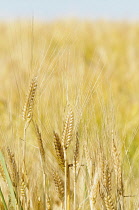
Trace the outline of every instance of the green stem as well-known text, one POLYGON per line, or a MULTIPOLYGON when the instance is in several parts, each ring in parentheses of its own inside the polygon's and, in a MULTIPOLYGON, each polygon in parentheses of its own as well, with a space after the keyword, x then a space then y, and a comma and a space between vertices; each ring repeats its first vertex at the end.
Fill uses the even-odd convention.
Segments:
POLYGON ((0 187, 0 194, 3 204, 5 210, 8 210, 4 197, 2 191, 0 187))

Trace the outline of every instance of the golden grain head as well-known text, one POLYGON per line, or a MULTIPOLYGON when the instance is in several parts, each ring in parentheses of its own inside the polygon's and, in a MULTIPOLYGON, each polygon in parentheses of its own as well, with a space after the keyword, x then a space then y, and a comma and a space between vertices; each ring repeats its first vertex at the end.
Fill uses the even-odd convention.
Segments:
POLYGON ((58 162, 62 169, 63 171, 64 169, 64 153, 63 148, 61 144, 60 139, 57 133, 54 132, 54 144, 57 157, 58 162))
POLYGON ((37 87, 37 77, 35 77, 31 80, 33 81, 31 82, 28 94, 26 98, 25 104, 24 105, 22 114, 23 120, 28 121, 30 121, 32 117, 33 113, 33 109, 35 97, 35 95, 37 87))
POLYGON ((63 201, 64 197, 64 185, 63 181, 60 177, 57 171, 53 171, 53 177, 56 189, 56 193, 57 192, 60 199, 61 200, 63 201))
POLYGON ((66 117, 66 119, 64 125, 62 137, 62 144, 64 148, 65 149, 67 149, 68 148, 70 143, 72 139, 73 131, 74 115, 72 109, 70 108, 66 117))

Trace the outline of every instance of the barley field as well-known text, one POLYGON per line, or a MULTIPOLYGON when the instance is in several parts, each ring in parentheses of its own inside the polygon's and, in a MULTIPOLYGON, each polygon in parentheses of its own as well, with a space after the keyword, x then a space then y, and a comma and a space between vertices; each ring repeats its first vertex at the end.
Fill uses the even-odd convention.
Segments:
POLYGON ((62 209, 67 210, 139 210, 139 204, 139 88, 139 23, 98 21, 87 21, 71 19, 48 22, 30 21, 0 22, 0 29, 0 209, 31 210, 58 210, 62 209))

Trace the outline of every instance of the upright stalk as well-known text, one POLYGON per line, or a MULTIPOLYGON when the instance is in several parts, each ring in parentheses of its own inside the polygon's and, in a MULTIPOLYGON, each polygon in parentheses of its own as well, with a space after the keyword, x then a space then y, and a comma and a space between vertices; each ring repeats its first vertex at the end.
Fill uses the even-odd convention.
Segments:
MULTIPOLYGON (((27 120, 24 127, 24 138, 23 153, 23 173, 25 176, 26 177, 27 176, 26 163, 26 132, 29 124, 27 120)), ((23 202, 23 205, 26 210, 27 208, 27 207, 28 203, 27 205, 28 201, 26 194, 23 202)))
POLYGON ((41 133, 37 124, 33 121, 33 124, 35 128, 37 138, 39 150, 40 156, 41 166, 42 164, 43 175, 42 173, 43 177, 42 176, 43 180, 43 196, 44 210, 46 210, 47 206, 46 208, 46 165, 45 156, 45 152, 43 144, 43 140, 41 134, 41 133))
POLYGON ((43 197, 44 203, 43 201, 44 205, 44 210, 46 210, 46 175, 44 171, 43 174, 43 186, 44 190, 43 197))
POLYGON ((26 132, 29 125, 29 122, 27 121, 25 122, 24 131, 24 137, 23 141, 24 139, 23 152, 23 171, 26 172, 26 132))
POLYGON ((70 210, 70 173, 69 169, 70 169, 68 164, 68 170, 67 168, 68 172, 67 170, 68 177, 67 175, 68 182, 67 180, 68 185, 67 188, 68 188, 67 193, 68 193, 67 198, 67 209, 70 210))
POLYGON ((68 193, 68 187, 69 189, 68 184, 68 171, 69 173, 67 158, 67 154, 66 149, 64 149, 64 153, 65 167, 65 185, 64 189, 65 187, 64 192, 64 209, 67 210, 68 210, 68 204, 69 200, 68 202, 69 198, 68 193))
POLYGON ((76 165, 75 163, 74 170, 74 210, 76 210, 76 165))

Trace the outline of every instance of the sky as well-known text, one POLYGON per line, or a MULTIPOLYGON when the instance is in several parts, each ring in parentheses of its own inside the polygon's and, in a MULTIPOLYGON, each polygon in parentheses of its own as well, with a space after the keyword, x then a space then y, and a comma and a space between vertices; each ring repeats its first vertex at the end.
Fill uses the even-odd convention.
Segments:
POLYGON ((36 18, 50 20, 65 18, 70 17, 77 17, 85 19, 121 19, 135 20, 139 19, 139 0, 48 0, 0 0, 0 19, 8 19, 29 18, 33 16, 36 18))

